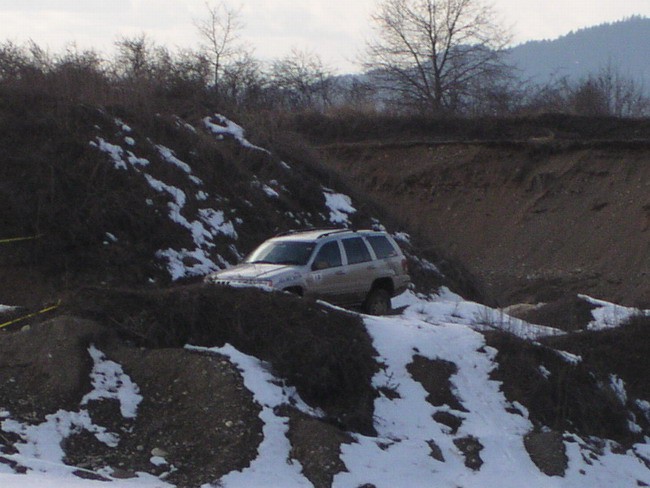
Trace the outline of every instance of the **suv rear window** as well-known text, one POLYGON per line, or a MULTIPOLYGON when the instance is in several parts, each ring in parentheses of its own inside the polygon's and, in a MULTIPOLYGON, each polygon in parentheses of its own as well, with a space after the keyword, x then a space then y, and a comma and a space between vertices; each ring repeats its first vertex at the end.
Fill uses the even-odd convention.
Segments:
POLYGON ((344 239, 342 241, 348 260, 348 264, 353 264, 365 262, 372 260, 369 250, 363 240, 359 236, 354 238, 344 239))
POLYGON ((383 259, 385 258, 397 256, 397 252, 393 246, 390 242, 385 236, 381 235, 377 235, 375 236, 368 236, 367 239, 374 251, 378 259, 383 259))

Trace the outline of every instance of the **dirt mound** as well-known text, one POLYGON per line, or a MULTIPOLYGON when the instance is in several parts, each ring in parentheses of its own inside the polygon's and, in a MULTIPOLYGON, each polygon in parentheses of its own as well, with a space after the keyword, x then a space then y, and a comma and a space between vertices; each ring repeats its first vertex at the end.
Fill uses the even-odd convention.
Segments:
POLYGON ((592 117, 550 113, 526 117, 498 117, 453 118, 453 116, 435 117, 424 115, 413 115, 403 116, 384 113, 367 113, 350 111, 338 113, 331 116, 316 113, 296 114, 287 121, 288 128, 305 135, 309 140, 318 145, 349 143, 366 143, 371 140, 378 145, 387 143, 401 145, 406 141, 417 143, 423 141, 525 141, 529 140, 538 141, 551 139, 573 143, 577 141, 641 141, 650 139, 650 121, 643 119, 630 119, 611 117, 592 117))
POLYGON ((77 406, 87 384, 92 362, 86 350, 90 342, 104 342, 108 332, 95 323, 69 317, 59 319, 13 333, 4 332, 0 337, 0 388, 3 407, 13 410, 23 411, 27 408, 32 416, 43 418, 45 414, 54 412, 59 408, 72 408, 77 406))
MULTIPOLYGON (((375 392, 371 383, 377 367, 371 342, 358 316, 333 309, 288 294, 197 285, 161 290, 138 291, 128 290, 87 289, 70 298, 57 309, 58 317, 19 328, 5 328, 0 334, 0 404, 11 419, 28 425, 43 425, 55 418, 64 426, 66 415, 82 418, 87 414, 91 425, 78 426, 62 442, 65 463, 76 468, 77 476, 103 479, 102 471, 113 477, 133 477, 139 472, 162 476, 178 486, 199 486, 246 467, 257 455, 262 436, 259 404, 254 401, 240 374, 227 357, 184 349, 185 344, 210 347, 230 344, 245 353, 261 359, 274 374, 296 388, 300 397, 323 412, 323 418, 308 417, 286 404, 286 415, 295 458, 304 463, 305 474, 318 486, 328 486, 342 465, 338 458, 341 443, 350 442, 349 430, 374 435, 373 418, 375 392), (90 348, 94 348, 109 361, 115 362, 136 386, 141 399, 134 419, 126 415, 120 400, 101 396, 87 398, 94 385, 91 372, 98 366, 90 348), (120 436, 118 444, 111 447, 97 434, 98 428, 120 436)), ((0 462, 8 462, 17 472, 24 468, 1 454, 13 455, 20 438, 10 431, 1 431, 0 462)))
MULTIPOLYGON (((120 347, 108 352, 108 357, 118 363, 138 386, 143 399, 139 406, 136 420, 121 437, 119 449, 109 449, 98 442, 89 442, 84 436, 67 438, 65 448, 67 462, 95 471, 104 466, 120 466, 126 475, 138 472, 155 472, 150 459, 157 455, 165 458, 166 464, 158 469, 162 471, 174 468, 168 479, 180 486, 197 486, 208 481, 214 481, 231 471, 244 469, 257 455, 257 449, 263 437, 258 405, 254 402, 249 391, 244 388, 240 374, 226 358, 178 349, 169 350, 146 350, 130 347, 120 347)), ((117 405, 99 401, 89 405, 91 417, 113 432, 123 432, 125 423, 117 405)))
POLYGON ((230 344, 245 353, 269 362, 276 374, 295 386, 304 400, 326 412, 329 421, 350 430, 373 434, 373 404, 375 393, 370 383, 376 367, 373 358, 375 351, 358 315, 330 309, 306 299, 280 292, 271 293, 252 289, 238 289, 209 285, 190 285, 166 290, 135 291, 130 290, 90 289, 79 293, 64 306, 64 310, 99 322, 120 332, 125 339, 147 348, 178 348, 189 344, 208 347, 230 344))
MULTIPOLYGON (((13 420, 35 425, 44 423, 49 416, 61 415, 62 411, 87 412, 92 423, 119 435, 119 448, 112 448, 101 442, 90 430, 80 429, 65 439, 62 446, 67 464, 77 467, 79 476, 103 479, 97 472, 110 466, 114 477, 134 477, 136 472, 149 472, 158 475, 174 466, 168 479, 182 486, 197 486, 204 482, 217 479, 233 469, 243 469, 257 454, 257 447, 262 437, 259 408, 243 385, 239 373, 228 361, 183 349, 149 350, 123 344, 113 330, 105 328, 94 322, 67 316, 61 316, 28 329, 0 335, 0 404, 9 411, 13 420), (101 349, 108 358, 121 364, 127 374, 138 386, 142 398, 136 420, 125 418, 116 399, 106 398, 92 399, 84 403, 81 399, 91 390, 90 375, 93 364, 89 351, 91 345, 101 349), (167 462, 157 468, 151 461, 153 456, 165 457, 167 462)), ((3 453, 12 453, 12 433, 3 432, 3 453)))
POLYGON ((523 141, 510 143, 376 144, 330 145, 324 150, 332 168, 349 175, 358 185, 383 204, 404 223, 412 233, 434 243, 441 253, 462 262, 491 300, 502 306, 520 302, 533 303, 553 301, 571 293, 583 293, 618 303, 648 306, 650 298, 650 150, 647 145, 632 143, 569 143, 553 141, 523 141))
POLYGON ((569 295, 549 303, 542 303, 534 305, 529 305, 523 304, 507 307, 504 311, 510 315, 521 319, 531 323, 559 328, 569 332, 586 329, 588 324, 594 320, 591 311, 598 307, 577 295, 569 295))

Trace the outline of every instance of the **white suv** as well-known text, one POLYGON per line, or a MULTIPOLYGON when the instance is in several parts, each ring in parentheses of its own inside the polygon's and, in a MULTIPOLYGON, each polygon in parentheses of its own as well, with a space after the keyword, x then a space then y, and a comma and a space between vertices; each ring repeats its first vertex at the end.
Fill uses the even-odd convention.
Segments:
POLYGON ((405 290, 410 282, 406 260, 400 249, 391 236, 384 232, 366 230, 356 231, 345 229, 328 229, 286 233, 267 240, 248 256, 241 265, 206 276, 206 282, 220 284, 241 284, 264 285, 308 297, 319 298, 338 305, 347 306, 361 305, 366 312, 375 315, 387 314, 391 309, 391 298, 405 290))

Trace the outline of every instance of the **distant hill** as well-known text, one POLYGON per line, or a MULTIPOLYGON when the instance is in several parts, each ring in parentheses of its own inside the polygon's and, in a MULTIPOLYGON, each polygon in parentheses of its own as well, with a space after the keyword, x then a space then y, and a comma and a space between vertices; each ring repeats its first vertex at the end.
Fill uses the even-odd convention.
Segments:
POLYGON ((609 64, 624 76, 644 84, 645 90, 650 90, 650 57, 647 52, 650 41, 650 18, 635 16, 618 22, 604 24, 575 31, 554 40, 529 41, 510 50, 510 61, 520 69, 522 77, 531 81, 544 82, 551 78, 560 78, 566 76, 575 80, 597 72, 609 64))

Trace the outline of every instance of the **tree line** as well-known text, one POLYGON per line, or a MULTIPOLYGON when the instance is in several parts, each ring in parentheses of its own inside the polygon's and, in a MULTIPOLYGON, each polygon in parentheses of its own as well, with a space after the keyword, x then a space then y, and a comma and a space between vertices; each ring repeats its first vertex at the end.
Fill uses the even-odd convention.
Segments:
POLYGON ((121 102, 144 105, 158 103, 161 98, 171 103, 191 100, 246 110, 295 111, 317 111, 346 110, 444 116, 505 116, 554 112, 593 116, 641 117, 650 113, 650 102, 642 85, 623 75, 612 63, 582 80, 556 79, 540 84, 520 79, 515 66, 508 65, 506 55, 511 39, 508 30, 501 25, 493 8, 482 0, 380 0, 371 19, 374 33, 359 60, 365 74, 338 76, 316 53, 295 48, 284 57, 264 63, 257 58, 241 37, 243 26, 239 12, 224 2, 206 5, 206 16, 194 22, 202 42, 196 48, 171 50, 155 43, 145 35, 121 38, 116 41, 114 53, 107 58, 92 50, 81 50, 71 45, 62 53, 50 54, 33 42, 21 46, 8 41, 0 45, 0 82, 1 86, 46 87, 47 92, 72 100, 90 100, 101 104, 121 102))

